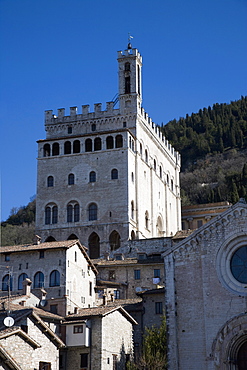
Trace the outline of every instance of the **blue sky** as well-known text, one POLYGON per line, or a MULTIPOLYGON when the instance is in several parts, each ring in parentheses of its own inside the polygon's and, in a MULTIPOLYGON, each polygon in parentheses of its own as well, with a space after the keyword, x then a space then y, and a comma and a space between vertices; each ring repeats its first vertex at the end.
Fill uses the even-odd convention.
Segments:
POLYGON ((80 114, 82 104, 90 104, 92 110, 94 103, 102 102, 104 110, 106 101, 110 101, 117 92, 117 51, 126 49, 129 31, 133 37, 132 45, 139 50, 143 58, 143 106, 155 123, 160 124, 175 118, 179 118, 215 103, 228 103, 246 94, 247 78, 247 50, 246 46, 247 26, 247 0, 241 0, 104 0, 0 0, 0 43, 1 47, 0 70, 1 168, 1 219, 5 220, 9 216, 11 208, 27 205, 30 199, 36 192, 36 172, 37 140, 45 138, 44 121, 44 111, 50 109, 65 108, 68 115, 70 106, 77 106, 80 114))

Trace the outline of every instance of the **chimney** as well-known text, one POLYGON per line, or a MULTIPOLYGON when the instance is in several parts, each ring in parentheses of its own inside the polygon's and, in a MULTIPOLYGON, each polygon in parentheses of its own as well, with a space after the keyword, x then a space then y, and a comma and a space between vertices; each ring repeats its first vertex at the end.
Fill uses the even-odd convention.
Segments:
POLYGON ((38 245, 41 243, 41 237, 37 235, 35 235, 35 244, 38 245))
POLYGON ((28 278, 27 278, 22 282, 23 288, 23 295, 31 296, 30 295, 31 291, 31 287, 32 281, 28 278))

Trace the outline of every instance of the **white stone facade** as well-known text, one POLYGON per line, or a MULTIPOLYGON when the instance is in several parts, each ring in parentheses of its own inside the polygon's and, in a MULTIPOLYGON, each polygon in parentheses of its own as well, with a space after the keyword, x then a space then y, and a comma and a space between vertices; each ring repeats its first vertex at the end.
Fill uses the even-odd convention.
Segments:
POLYGON ((77 107, 70 107, 70 116, 65 116, 65 109, 59 109, 56 117, 52 111, 46 111, 45 118, 46 140, 38 140, 38 168, 36 230, 43 240, 65 240, 76 236, 84 245, 89 246, 90 257, 97 258, 107 252, 118 249, 120 245, 126 244, 129 239, 139 239, 172 235, 181 228, 180 189, 179 184, 180 156, 170 145, 142 107, 141 77, 142 59, 138 51, 131 48, 118 54, 119 86, 119 109, 114 109, 114 102, 107 103, 106 110, 101 111, 101 104, 95 104, 93 112, 89 112, 89 105, 82 105, 82 113, 78 114, 77 107))
POLYGON ((3 247, 0 250, 0 263, 2 267, 0 271, 0 278, 2 283, 0 295, 7 295, 8 291, 8 282, 7 278, 9 273, 11 281, 11 294, 22 294, 22 278, 24 273, 32 282, 32 292, 40 298, 45 303, 44 308, 65 316, 69 312, 73 313, 78 308, 91 307, 95 306, 95 289, 96 275, 97 271, 87 255, 83 246, 77 241, 63 241, 65 242, 42 243, 38 245, 3 247), (46 293, 42 293, 43 289, 46 293))

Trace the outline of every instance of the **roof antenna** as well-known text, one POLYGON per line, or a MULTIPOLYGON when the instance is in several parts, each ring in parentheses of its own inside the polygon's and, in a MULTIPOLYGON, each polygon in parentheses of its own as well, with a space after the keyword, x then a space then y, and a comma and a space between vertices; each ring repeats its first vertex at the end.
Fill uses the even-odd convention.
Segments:
POLYGON ((128 33, 128 49, 132 49, 131 40, 132 38, 133 40, 133 36, 130 35, 130 33, 128 33))

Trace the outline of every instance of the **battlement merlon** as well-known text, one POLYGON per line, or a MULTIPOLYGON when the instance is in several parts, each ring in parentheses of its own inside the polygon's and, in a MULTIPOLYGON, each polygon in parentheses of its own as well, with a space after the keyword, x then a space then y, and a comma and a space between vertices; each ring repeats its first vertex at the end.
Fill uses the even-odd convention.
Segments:
POLYGON ((118 51, 118 59, 119 59, 132 56, 138 58, 141 64, 142 62, 142 57, 141 55, 136 48, 132 48, 134 49, 128 49, 124 50, 124 52, 122 51, 118 51))

